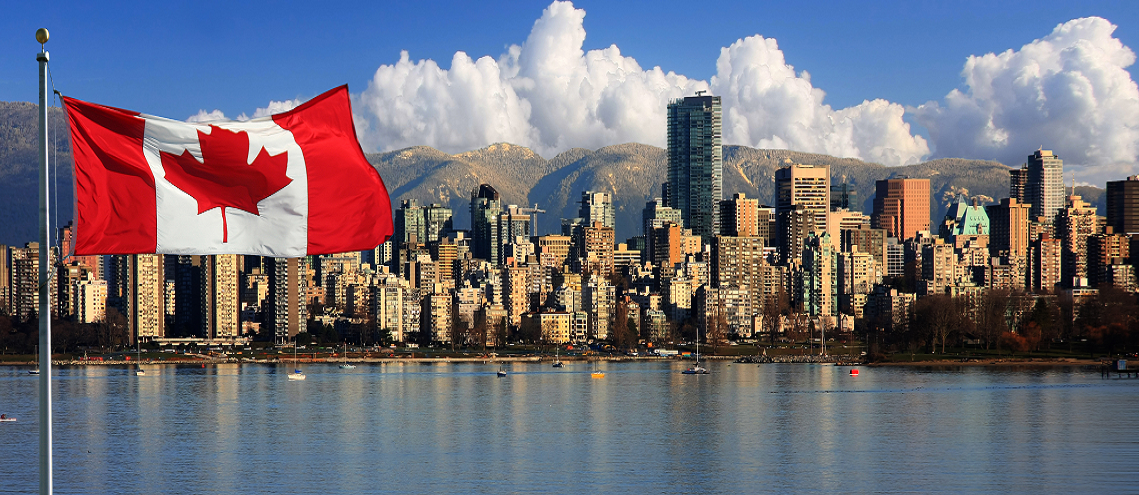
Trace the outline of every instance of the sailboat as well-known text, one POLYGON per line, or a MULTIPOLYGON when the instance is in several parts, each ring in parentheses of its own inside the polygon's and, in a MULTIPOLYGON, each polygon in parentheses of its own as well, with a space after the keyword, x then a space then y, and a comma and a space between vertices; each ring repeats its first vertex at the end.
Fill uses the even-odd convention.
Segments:
POLYGON ((552 367, 557 368, 563 368, 564 364, 560 360, 560 344, 555 346, 556 352, 555 362, 553 363, 552 367))
MULTIPOLYGON (((301 380, 305 380, 306 376, 299 368, 295 368, 293 373, 288 374, 288 380, 292 380, 294 381, 301 380)), ((295 339, 294 341, 294 364, 296 367, 297 359, 297 347, 295 339)))
POLYGON ((347 357, 348 349, 345 341, 344 348, 344 358, 343 363, 339 365, 339 369, 355 369, 357 366, 347 363, 347 357))
POLYGON ((35 356, 34 358, 36 362, 36 368, 28 371, 29 375, 39 375, 40 371, 38 363, 38 344, 35 348, 35 356))
POLYGON ((694 366, 688 368, 681 373, 690 375, 697 374, 708 374, 708 370, 700 365, 699 343, 700 339, 699 333, 699 329, 697 329, 696 348, 696 361, 694 366))
POLYGON ((135 371, 136 376, 146 376, 146 372, 141 367, 141 350, 140 343, 136 343, 136 350, 137 354, 136 361, 136 373, 135 371))

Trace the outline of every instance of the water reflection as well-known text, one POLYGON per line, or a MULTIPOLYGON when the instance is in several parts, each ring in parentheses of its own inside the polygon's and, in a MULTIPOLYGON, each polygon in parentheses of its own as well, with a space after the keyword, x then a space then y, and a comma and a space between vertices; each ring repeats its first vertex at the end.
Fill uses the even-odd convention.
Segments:
MULTIPOLYGON (((860 377, 834 366, 709 364, 712 375, 680 375, 684 362, 570 364, 555 370, 546 363, 508 363, 508 377, 498 378, 496 363, 367 364, 345 371, 333 364, 305 363, 306 381, 287 381, 291 365, 157 366, 138 378, 132 369, 94 366, 58 369, 55 387, 56 488, 58 492, 175 493, 287 492, 292 493, 649 492, 653 493, 852 492, 1030 493, 1127 492, 1139 479, 1131 467, 1139 460, 1139 418, 1123 413, 1139 407, 1139 380, 1110 380, 1071 370, 1029 370, 862 368, 860 377), (607 372, 603 380, 589 377, 594 368, 607 372)), ((0 463, 0 492, 36 491, 36 378, 0 369, 0 410, 22 420, 0 425, 0 438, 10 458, 31 461, 0 463)))

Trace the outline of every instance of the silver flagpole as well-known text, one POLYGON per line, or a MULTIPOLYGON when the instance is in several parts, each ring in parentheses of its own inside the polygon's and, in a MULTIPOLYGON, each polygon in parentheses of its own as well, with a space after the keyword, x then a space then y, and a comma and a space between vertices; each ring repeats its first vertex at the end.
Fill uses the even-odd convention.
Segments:
POLYGON ((50 255, 48 144, 48 66, 49 56, 43 46, 49 38, 47 29, 42 28, 36 31, 36 40, 41 43, 41 52, 36 56, 39 63, 40 97, 39 119, 40 161, 39 190, 40 194, 39 219, 40 227, 39 264, 39 442, 40 495, 52 494, 52 423, 50 382, 52 373, 51 361, 50 286, 49 271, 50 255))

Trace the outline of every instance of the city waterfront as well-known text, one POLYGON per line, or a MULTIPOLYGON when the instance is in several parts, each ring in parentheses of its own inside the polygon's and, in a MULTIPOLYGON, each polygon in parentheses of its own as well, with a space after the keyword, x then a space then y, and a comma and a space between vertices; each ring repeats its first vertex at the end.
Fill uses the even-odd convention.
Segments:
MULTIPOLYGON (((558 370, 545 363, 420 363, 364 364, 348 371, 331 364, 303 364, 308 380, 286 381, 289 365, 150 366, 143 377, 126 367, 90 366, 55 369, 55 485, 57 493, 568 493, 838 493, 1122 493, 1139 484, 1139 419, 1130 413, 1139 405, 1139 380, 1111 379, 1077 368, 859 368, 859 376, 850 376, 850 368, 825 365, 754 365, 709 362, 710 375, 681 376, 685 363, 676 362, 572 363, 558 370), (605 378, 590 378, 594 370, 605 370, 605 378)), ((37 489, 36 379, 21 368, 0 368, 0 411, 20 421, 0 424, 4 462, 0 464, 0 493, 31 493, 37 489)))

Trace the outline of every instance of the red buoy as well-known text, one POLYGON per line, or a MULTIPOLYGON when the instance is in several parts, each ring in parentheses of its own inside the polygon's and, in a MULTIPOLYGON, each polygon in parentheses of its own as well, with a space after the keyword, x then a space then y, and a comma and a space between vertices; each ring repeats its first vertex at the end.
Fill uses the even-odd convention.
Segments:
POLYGON ((850 375, 853 376, 858 376, 859 374, 859 370, 857 369, 851 369, 850 371, 850 375))

